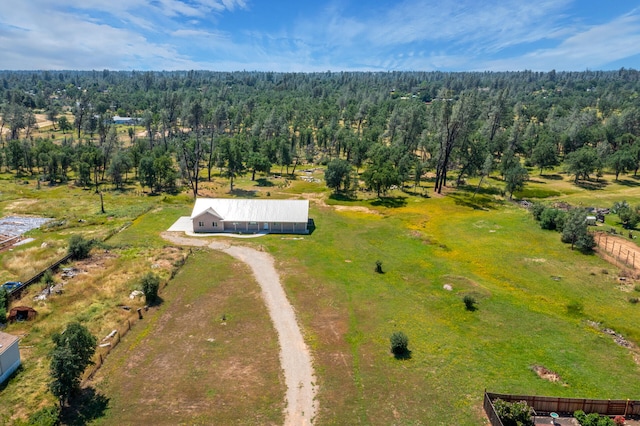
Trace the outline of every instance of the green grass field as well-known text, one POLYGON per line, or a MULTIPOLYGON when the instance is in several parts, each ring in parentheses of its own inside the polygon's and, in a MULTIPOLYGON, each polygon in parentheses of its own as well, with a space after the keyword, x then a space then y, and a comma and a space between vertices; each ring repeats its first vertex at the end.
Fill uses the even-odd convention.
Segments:
MULTIPOLYGON (((621 287, 616 268, 595 255, 584 255, 561 243, 559 233, 541 230, 526 210, 500 197, 501 180, 489 178, 474 198, 475 183, 444 196, 419 197, 393 191, 386 199, 329 197, 322 184, 294 181, 286 185, 262 186, 245 178, 238 180, 239 192, 254 191, 256 196, 289 197, 304 194, 314 200, 311 210, 317 229, 299 241, 278 234, 236 243, 260 246, 273 255, 313 353, 319 388, 319 411, 315 424, 483 424, 482 391, 594 398, 640 399, 640 368, 634 360, 634 352, 617 345, 612 338, 590 324, 594 322, 623 334, 631 342, 640 342, 640 305, 628 303, 635 294, 632 283, 621 287), (409 336, 410 358, 396 360, 389 351, 389 336, 398 329, 409 336), (539 365, 559 375, 557 383, 540 378, 532 369, 539 365), (466 311, 463 296, 472 295, 477 301, 477 311, 466 311), (374 272, 376 260, 382 261, 383 275, 374 272)), ((158 419, 163 410, 149 400, 140 384, 124 390, 135 372, 117 368, 130 360, 175 359, 179 354, 167 349, 159 332, 190 312, 180 309, 204 300, 217 308, 202 313, 203 322, 228 305, 248 319, 252 312, 264 321, 265 311, 259 299, 243 300, 240 295, 254 294, 242 285, 253 285, 248 271, 222 255, 199 250, 164 291, 165 303, 144 326, 139 325, 111 355, 97 387, 110 402, 101 424, 127 423, 134 417, 124 404, 135 405, 139 418, 158 419), (203 288, 202 276, 213 282, 203 288), (236 288, 240 293, 232 298, 229 289, 236 288)), ((78 230, 104 235, 111 229, 128 225, 107 242, 117 257, 113 264, 133 271, 118 278, 125 283, 110 286, 126 289, 171 247, 158 236, 178 217, 190 213, 190 197, 140 197, 127 192, 104 199, 113 205, 111 220, 93 212, 89 223, 76 224, 78 230)), ((195 385, 193 397, 204 402, 208 394, 225 401, 237 416, 199 404, 192 412, 181 411, 169 422, 198 423, 236 421, 245 424, 280 423, 284 391, 277 364, 264 365, 264 382, 272 385, 264 399, 244 399, 235 387, 221 386, 213 390, 195 385)), ((521 196, 551 203, 559 200, 582 206, 610 207, 617 200, 640 203, 640 187, 630 175, 616 182, 608 175, 597 188, 576 187, 565 175, 553 174, 539 176, 534 173, 521 196)), ((75 308, 52 306, 50 315, 36 324, 42 343, 53 329, 62 328, 62 320, 77 315, 90 321, 115 303, 108 292, 97 293, 92 303, 82 302, 90 295, 79 292, 75 308)), ((271 328, 262 324, 228 336, 228 346, 215 348, 220 358, 235 357, 255 369, 260 347, 248 343, 259 337, 273 339, 271 328)), ((35 404, 46 399, 36 379, 47 373, 43 349, 5 389, 0 390, 0 405, 39 361, 30 389, 41 397, 30 397, 35 404)), ((55 195, 16 194, 22 188, 16 184, 16 192, 1 195, 0 204, 6 211, 18 209, 16 200, 37 200, 32 204, 48 203, 55 195)), ((92 193, 73 190, 55 196, 76 201, 78 212, 97 205, 92 193)), ((193 371, 188 368, 170 372, 179 389, 187 385, 193 371)), ((214 384, 224 368, 207 364, 204 373, 214 384)), ((229 186, 219 180, 208 189, 211 195, 226 195, 229 186)), ((200 325, 184 331, 182 338, 200 332, 200 325)), ((275 340, 265 344, 271 355, 277 353, 275 340)), ((152 371, 152 361, 141 361, 146 372, 152 371)), ((27 398, 11 396, 11 404, 19 404, 27 398)), ((607 226, 619 226, 615 217, 609 216, 607 226)), ((59 231, 61 241, 70 230, 66 228, 59 231)), ((13 252, 2 257, 4 262, 18 254, 13 252)), ((260 387, 251 387, 250 395, 260 393, 260 387)), ((53 217, 71 213, 58 209, 53 217)), ((109 328, 105 323, 96 333, 109 328)))

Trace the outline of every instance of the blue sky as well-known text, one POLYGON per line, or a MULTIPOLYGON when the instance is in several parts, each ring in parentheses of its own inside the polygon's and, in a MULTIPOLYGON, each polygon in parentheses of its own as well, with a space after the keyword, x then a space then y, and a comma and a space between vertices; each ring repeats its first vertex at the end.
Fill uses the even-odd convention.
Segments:
POLYGON ((1 0, 0 8, 0 69, 163 70, 205 69, 222 71, 249 70, 292 72, 333 71, 377 71, 410 70, 433 71, 570 70, 574 71, 628 68, 640 69, 640 1, 610 0, 439 0, 370 1, 250 0, 1 0))

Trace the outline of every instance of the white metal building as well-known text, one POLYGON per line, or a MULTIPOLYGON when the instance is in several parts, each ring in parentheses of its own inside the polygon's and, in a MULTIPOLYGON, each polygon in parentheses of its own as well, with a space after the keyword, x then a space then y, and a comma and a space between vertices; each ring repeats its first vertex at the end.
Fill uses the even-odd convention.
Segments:
POLYGON ((309 204, 308 200, 281 200, 247 199, 197 198, 191 217, 194 232, 201 233, 235 232, 248 233, 266 232, 271 233, 289 233, 304 234, 308 233, 308 216, 309 204))
POLYGON ((2 332, 0 332, 0 384, 5 382, 13 372, 17 370, 21 363, 18 344, 19 340, 18 337, 2 332))

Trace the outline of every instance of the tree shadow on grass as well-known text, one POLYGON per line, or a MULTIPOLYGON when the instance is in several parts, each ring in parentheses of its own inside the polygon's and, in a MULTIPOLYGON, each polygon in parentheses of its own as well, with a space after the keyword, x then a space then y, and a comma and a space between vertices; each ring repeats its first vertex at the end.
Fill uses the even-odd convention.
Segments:
POLYGON ((453 199, 455 204, 461 206, 467 207, 476 210, 495 210, 495 205, 496 201, 489 197, 483 195, 472 197, 471 195, 463 193, 456 193, 448 195, 453 199))
POLYGON ((419 189, 407 188, 403 189, 403 192, 409 195, 419 197, 426 198, 430 198, 426 188, 422 187, 419 189))
POLYGON ((69 406, 64 407, 60 415, 61 423, 66 425, 77 426, 85 425, 91 421, 104 417, 109 404, 109 398, 99 393, 92 387, 88 387, 81 390, 70 402, 69 406))
POLYGON ((376 200, 371 202, 371 205, 376 206, 382 206, 390 208, 396 208, 403 207, 407 205, 407 197, 397 196, 399 197, 381 197, 376 200))
POLYGON ((412 351, 409 349, 405 349, 404 351, 400 351, 392 352, 394 356, 395 359, 400 360, 408 360, 412 358, 412 351))
POLYGON ((623 186, 630 187, 636 187, 640 186, 640 182, 632 180, 626 179, 621 179, 617 181, 617 183, 623 186))
POLYGON ((608 184, 606 181, 595 181, 579 180, 579 181, 575 183, 575 185, 581 188, 588 190, 601 190, 605 189, 608 184))
POLYGON ((341 192, 337 193, 333 192, 329 197, 329 199, 333 200, 338 201, 350 202, 357 201, 357 196, 354 196, 354 194, 350 193, 341 192))
POLYGON ((271 187, 275 186, 275 184, 265 178, 260 178, 255 181, 259 187, 271 187))
MULTIPOLYGON (((147 304, 146 306, 151 307, 156 307, 162 305, 164 302, 164 300, 160 295, 156 296, 155 300, 147 304)), ((145 312, 144 308, 143 310, 143 314, 145 312)))
POLYGON ((241 197, 246 198, 255 198, 257 195, 256 191, 253 190, 235 189, 231 191, 230 190, 230 194, 241 197))
POLYGON ((563 176, 559 174, 542 174, 537 176, 540 177, 538 178, 549 180, 563 180, 563 176))

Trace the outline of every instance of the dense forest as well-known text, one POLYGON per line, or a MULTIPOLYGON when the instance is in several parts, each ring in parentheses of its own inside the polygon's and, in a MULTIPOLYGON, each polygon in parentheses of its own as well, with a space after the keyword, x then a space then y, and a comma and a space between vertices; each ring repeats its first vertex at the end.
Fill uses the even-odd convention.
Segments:
POLYGON ((555 72, 399 72, 377 73, 362 72, 318 73, 226 72, 45 71, 0 71, 0 169, 22 176, 34 176, 54 184, 72 179, 84 187, 108 184, 121 189, 131 178, 153 191, 175 191, 178 184, 188 186, 195 196, 199 183, 220 173, 232 182, 239 175, 271 172, 294 174, 299 164, 327 164, 326 183, 336 191, 351 191, 361 186, 383 195, 390 187, 413 188, 428 178, 435 192, 469 177, 484 177, 493 172, 503 177, 509 195, 523 186, 530 173, 541 173, 560 166, 578 182, 588 182, 609 171, 616 176, 637 172, 640 165, 640 71, 622 69, 615 71, 555 72), (114 116, 135 118, 132 123, 114 124, 114 116), (48 120, 48 126, 38 129, 37 114, 48 120))

